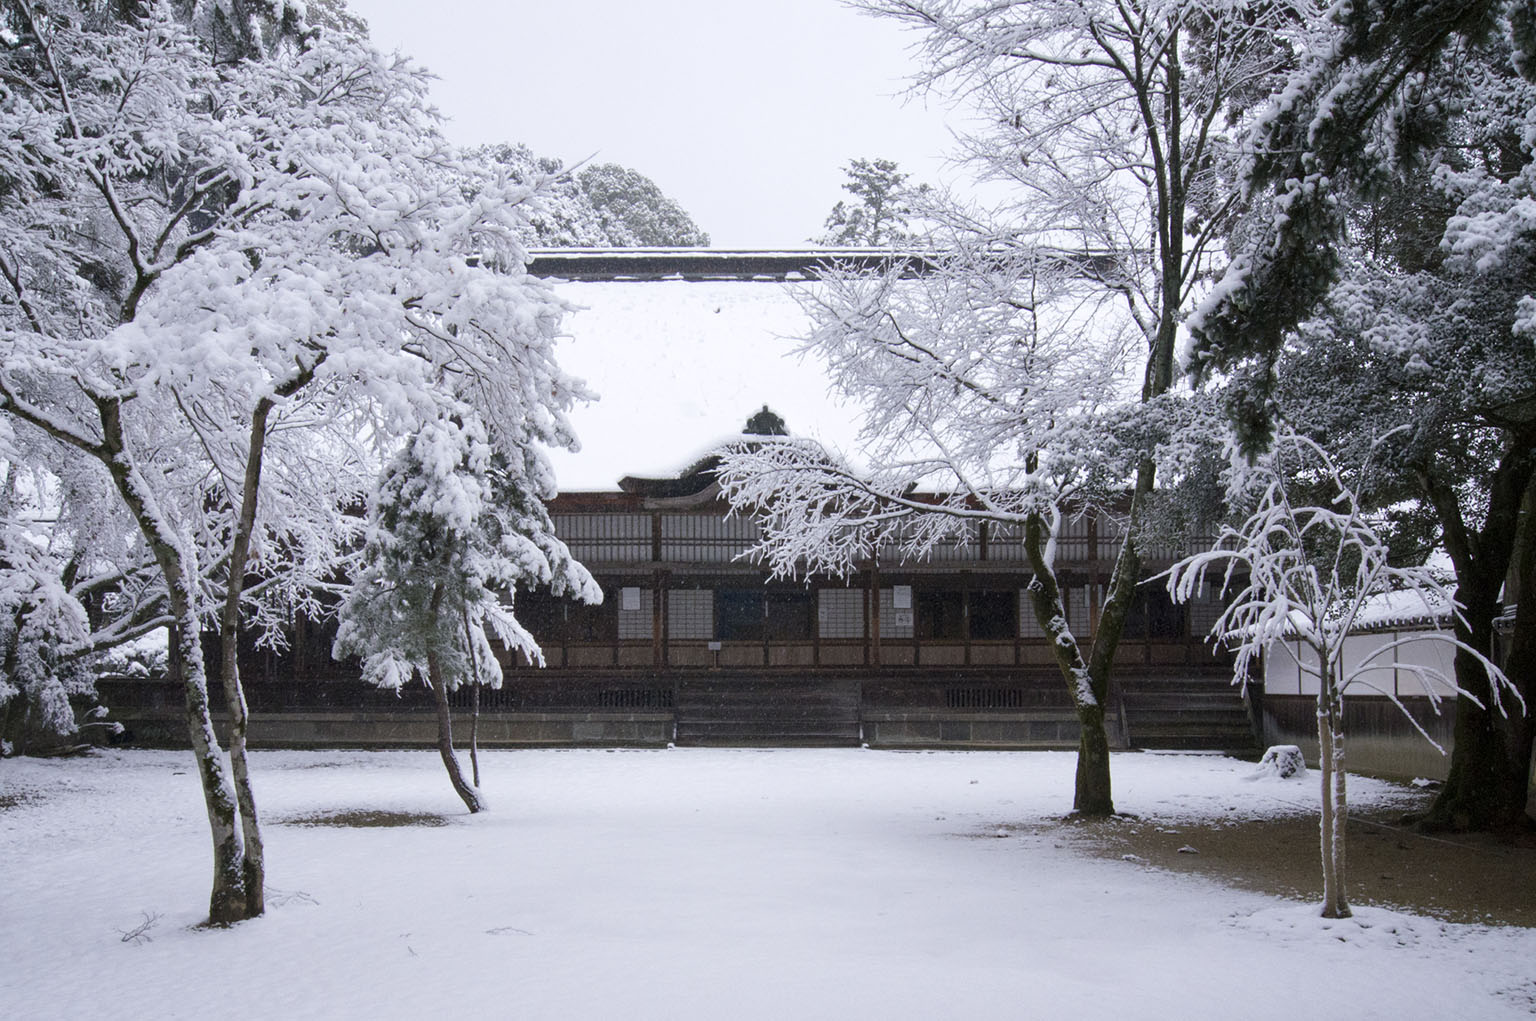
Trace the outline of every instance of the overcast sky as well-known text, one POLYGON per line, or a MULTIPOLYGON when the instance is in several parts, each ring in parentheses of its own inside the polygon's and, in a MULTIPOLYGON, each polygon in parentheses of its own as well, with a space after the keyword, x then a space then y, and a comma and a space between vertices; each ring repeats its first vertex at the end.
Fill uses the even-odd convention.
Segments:
POLYGON ((944 104, 936 98, 903 99, 904 77, 913 71, 912 33, 847 9, 835 0, 577 0, 430 0, 349 0, 349 7, 368 21, 377 46, 411 55, 440 77, 432 92, 453 140, 462 143, 523 142, 540 155, 623 164, 646 174, 689 212, 718 248, 798 247, 819 231, 841 192, 844 165, 853 158, 894 158, 917 182, 947 179, 942 157, 952 148, 944 104))

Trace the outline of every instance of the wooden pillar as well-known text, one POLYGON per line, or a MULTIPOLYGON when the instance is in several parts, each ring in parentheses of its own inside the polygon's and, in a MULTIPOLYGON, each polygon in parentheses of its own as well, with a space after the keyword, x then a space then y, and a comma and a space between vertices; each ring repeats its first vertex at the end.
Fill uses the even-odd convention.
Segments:
POLYGON ((962 570, 958 575, 961 587, 962 601, 962 622, 963 664, 968 667, 972 665, 971 633, 970 620, 971 609, 970 605, 971 583, 970 573, 962 570))
POLYGON ((820 654, 821 648, 819 587, 808 587, 811 601, 811 636, 813 659, 813 668, 819 668, 821 664, 820 654))
POLYGON ((664 664, 663 631, 665 625, 663 610, 665 600, 664 581, 664 572, 659 568, 655 568, 652 575, 652 593, 653 597, 652 624, 653 668, 660 669, 664 664))
POLYGON ((668 634, 670 626, 669 615, 669 602, 667 598, 669 587, 669 572, 661 569, 658 573, 659 578, 657 596, 659 624, 658 635, 660 646, 660 666, 665 667, 669 665, 669 651, 668 634))
POLYGON ((881 665, 880 581, 877 560, 871 562, 866 600, 867 621, 866 636, 866 661, 868 665, 877 667, 881 665))

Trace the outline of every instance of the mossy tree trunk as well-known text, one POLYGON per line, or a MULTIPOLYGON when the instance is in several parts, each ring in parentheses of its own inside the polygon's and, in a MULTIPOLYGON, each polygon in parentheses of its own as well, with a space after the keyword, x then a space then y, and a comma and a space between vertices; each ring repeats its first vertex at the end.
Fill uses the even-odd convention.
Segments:
MULTIPOLYGON (((1506 693, 1496 701, 1487 673, 1478 658, 1461 649, 1455 654, 1456 683, 1473 697, 1459 696, 1449 774, 1432 807, 1417 821, 1423 830, 1494 830, 1525 825, 1532 732, 1529 714, 1535 708, 1536 679, 1531 676, 1536 659, 1530 627, 1536 626, 1536 616, 1530 610, 1518 616, 1505 673, 1527 701, 1524 709, 1506 693)), ((1467 526, 1457 493, 1426 470, 1419 472, 1420 483, 1439 516, 1446 548, 1456 568, 1456 599, 1464 610, 1455 624, 1456 638, 1491 659, 1495 655, 1493 622, 1504 606, 1500 596, 1512 572, 1524 588, 1535 558, 1530 517, 1531 491, 1536 485, 1536 450, 1518 442, 1509 446, 1490 477, 1486 511, 1480 529, 1467 526)), ((1530 594, 1522 600, 1522 608, 1532 600, 1530 594)))

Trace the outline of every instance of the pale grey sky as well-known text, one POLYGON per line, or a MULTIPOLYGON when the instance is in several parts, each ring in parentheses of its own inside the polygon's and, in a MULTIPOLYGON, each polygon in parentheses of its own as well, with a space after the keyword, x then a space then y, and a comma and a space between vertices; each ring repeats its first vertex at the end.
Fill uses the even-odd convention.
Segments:
POLYGON ((453 140, 462 143, 523 142, 542 156, 625 164, 651 177, 710 233, 715 248, 798 247, 817 232, 842 192, 843 165, 855 157, 894 159, 919 182, 949 179, 942 159, 951 147, 944 102, 937 98, 903 99, 904 77, 914 69, 911 33, 847 9, 834 0, 508 0, 349 0, 349 7, 369 22, 376 45, 413 56, 440 77, 432 92, 453 140))

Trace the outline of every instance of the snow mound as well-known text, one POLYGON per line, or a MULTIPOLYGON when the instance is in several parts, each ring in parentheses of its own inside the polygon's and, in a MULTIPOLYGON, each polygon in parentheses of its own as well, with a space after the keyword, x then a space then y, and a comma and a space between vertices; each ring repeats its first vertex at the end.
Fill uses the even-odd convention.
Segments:
POLYGON ((1293 745, 1278 745, 1269 747, 1264 754, 1255 770, 1247 779, 1254 780, 1276 779, 1281 780, 1304 779, 1308 771, 1300 747, 1293 745))

